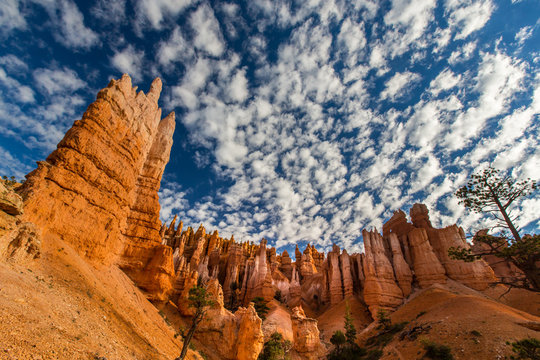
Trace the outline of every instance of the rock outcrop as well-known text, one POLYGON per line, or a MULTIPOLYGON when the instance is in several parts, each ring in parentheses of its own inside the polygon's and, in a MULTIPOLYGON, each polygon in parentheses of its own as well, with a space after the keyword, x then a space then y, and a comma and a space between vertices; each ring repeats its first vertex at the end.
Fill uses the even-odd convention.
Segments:
POLYGON ((0 180, 0 237, 10 230, 14 228, 19 215, 23 215, 23 207, 22 198, 17 194, 15 192, 11 186, 6 186, 3 180, 0 180))
POLYGON ((130 77, 125 75, 119 80, 112 80, 109 85, 98 93, 96 101, 88 107, 81 120, 77 120, 47 159, 38 163, 37 169, 30 173, 20 192, 23 196, 25 213, 24 219, 37 225, 41 230, 45 243, 49 236, 55 236, 70 244, 80 255, 95 264, 118 264, 153 299, 165 299, 172 287, 171 280, 174 274, 171 248, 161 245, 158 197, 157 193, 165 165, 168 161, 174 129, 174 113, 162 120, 158 100, 161 90, 161 80, 155 79, 146 95, 132 86, 130 77))
POLYGON ((0 257, 17 263, 22 263, 26 261, 39 258, 41 254, 41 240, 40 231, 33 223, 21 221, 21 218, 24 212, 22 199, 15 191, 12 184, 6 184, 0 179, 0 257))
MULTIPOLYGON (((416 289, 444 283, 450 278, 476 289, 483 289, 496 280, 490 267, 483 261, 466 263, 451 259, 446 255, 451 246, 467 246, 462 231, 455 225, 440 229, 433 228, 426 206, 416 203, 410 211, 414 223, 409 223, 403 211, 396 211, 390 220, 384 225, 382 234, 376 231, 363 231, 365 254, 349 254, 335 245, 326 257, 309 244, 302 253, 297 245, 295 250, 296 262, 292 261, 288 253, 277 254, 275 248, 268 248, 264 239, 259 246, 251 243, 236 243, 233 237, 226 239, 219 237, 215 230, 210 236, 201 225, 194 234, 192 227, 174 229, 174 223, 165 229, 163 243, 175 247, 175 254, 179 254, 177 261, 183 265, 183 270, 177 270, 177 285, 194 270, 213 275, 224 286, 225 305, 230 306, 234 304, 246 306, 257 295, 269 300, 278 294, 281 301, 291 308, 299 306, 312 313, 337 304, 350 296, 360 296, 366 302, 374 318, 379 309, 395 310, 416 289)), ((179 294, 181 289, 177 287, 175 291, 179 294)))
POLYGON ((303 359, 314 360, 322 358, 326 352, 326 349, 320 340, 319 333, 317 326, 317 320, 306 317, 304 311, 301 306, 299 306, 292 309, 292 313, 291 317, 292 321, 293 339, 293 350, 303 359))
MULTIPOLYGON (((482 259, 493 269, 495 276, 503 282, 510 283, 521 283, 525 277, 522 271, 513 264, 505 259, 492 255, 482 255, 482 259)), ((476 233, 473 239, 473 243, 471 247, 474 254, 484 254, 489 252, 489 247, 487 244, 477 241, 477 236, 487 236, 489 231, 485 230, 481 230, 476 233)))
POLYGON ((364 274, 365 278, 364 285, 364 301, 368 306, 373 318, 376 318, 377 312, 381 309, 394 309, 403 302, 403 293, 399 286, 397 285, 392 264, 386 254, 383 237, 376 231, 369 232, 365 230, 363 232, 364 245, 366 253, 364 261, 364 274))
POLYGON ((444 268, 435 254, 432 247, 425 229, 423 228, 415 228, 407 234, 410 248, 411 256, 413 260, 413 268, 416 280, 421 288, 425 288, 437 283, 446 283, 446 273, 444 268))
POLYGON ((247 307, 240 307, 234 314, 223 307, 224 302, 222 289, 217 279, 210 279, 206 286, 208 292, 214 301, 214 306, 207 311, 202 321, 198 326, 195 338, 217 354, 221 359, 228 360, 244 359, 249 360, 256 360, 264 344, 264 337, 261 327, 262 321, 258 316, 252 303, 247 307))

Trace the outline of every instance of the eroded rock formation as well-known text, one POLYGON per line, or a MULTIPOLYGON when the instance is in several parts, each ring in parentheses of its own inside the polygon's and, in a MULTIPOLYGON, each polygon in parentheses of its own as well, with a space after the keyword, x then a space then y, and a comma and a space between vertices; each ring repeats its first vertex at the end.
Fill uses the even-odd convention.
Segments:
POLYGON ((210 279, 206 286, 207 290, 214 302, 214 306, 208 310, 198 327, 195 335, 196 339, 218 354, 220 359, 229 360, 243 359, 250 360, 256 360, 262 348, 264 343, 264 337, 261 327, 262 321, 258 316, 252 303, 245 307, 241 307, 234 313, 224 308, 223 290, 217 279, 210 279))
POLYGON ((169 158, 175 124, 173 112, 162 120, 158 100, 161 90, 161 81, 157 79, 153 81, 149 91, 146 95, 132 86, 130 77, 125 75, 119 80, 112 80, 109 85, 98 93, 96 101, 88 107, 81 120, 77 120, 47 159, 38 163, 37 169, 30 173, 21 189, 24 200, 24 219, 35 224, 41 229, 44 241, 50 236, 57 237, 70 244, 82 256, 92 263, 117 264, 142 288, 147 291, 150 298, 165 299, 172 286, 171 281, 173 274, 172 249, 161 244, 158 191, 164 168, 169 158))
POLYGON ((325 346, 321 343, 317 326, 317 320, 306 317, 305 313, 301 306, 299 306, 292 309, 292 313, 291 317, 292 321, 293 341, 293 350, 304 359, 314 360, 322 358, 326 351, 325 346))
POLYGON ((335 245, 326 257, 313 246, 307 245, 303 253, 297 246, 295 250, 296 261, 292 260, 287 251, 277 255, 275 248, 268 248, 264 239, 259 246, 252 243, 236 243, 233 237, 227 239, 220 237, 215 230, 211 235, 201 225, 195 233, 191 227, 182 230, 182 225, 175 229, 176 217, 170 226, 163 228, 163 243, 175 248, 176 279, 175 292, 177 297, 182 291, 182 285, 192 271, 198 271, 205 278, 216 278, 224 289, 224 297, 226 306, 239 305, 247 306, 253 298, 259 296, 269 300, 276 296, 291 309, 301 305, 304 310, 313 313, 342 302, 350 296, 359 296, 366 302, 374 318, 379 309, 395 309, 416 289, 444 283, 450 278, 476 289, 483 289, 496 280, 490 267, 483 261, 465 263, 450 259, 446 254, 450 246, 467 246, 461 229, 455 225, 440 229, 433 229, 426 206, 416 203, 411 210, 412 223, 408 222, 404 212, 398 210, 383 227, 382 235, 376 230, 363 232, 365 254, 349 254, 335 245))

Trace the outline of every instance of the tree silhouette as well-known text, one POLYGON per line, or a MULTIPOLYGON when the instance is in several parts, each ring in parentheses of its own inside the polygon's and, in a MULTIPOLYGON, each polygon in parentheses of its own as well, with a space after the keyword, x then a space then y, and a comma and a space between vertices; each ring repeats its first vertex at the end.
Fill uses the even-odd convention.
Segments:
POLYGON ((474 243, 481 243, 484 250, 474 254, 471 249, 451 247, 448 252, 450 257, 470 262, 474 261, 485 255, 493 255, 508 260, 523 272, 525 277, 519 280, 500 282, 507 285, 524 288, 535 291, 540 291, 540 272, 536 265, 540 258, 540 235, 520 237, 518 226, 514 225, 518 215, 512 215, 512 207, 518 200, 534 193, 537 189, 536 181, 529 179, 521 181, 517 181, 507 174, 503 174, 498 170, 490 167, 477 174, 473 174, 468 183, 456 192, 456 196, 460 199, 459 203, 464 205, 468 209, 478 213, 489 214, 496 220, 495 228, 503 228, 499 235, 477 234, 474 239, 474 243), (506 236, 505 230, 509 230, 512 236, 506 236))
POLYGON ((186 355, 192 338, 198 325, 203 319, 205 314, 210 306, 214 305, 214 301, 210 299, 209 295, 204 287, 194 286, 189 290, 189 294, 188 298, 189 306, 195 308, 195 313, 192 319, 192 323, 190 328, 187 334, 184 338, 184 342, 180 356, 174 360, 183 360, 186 355))

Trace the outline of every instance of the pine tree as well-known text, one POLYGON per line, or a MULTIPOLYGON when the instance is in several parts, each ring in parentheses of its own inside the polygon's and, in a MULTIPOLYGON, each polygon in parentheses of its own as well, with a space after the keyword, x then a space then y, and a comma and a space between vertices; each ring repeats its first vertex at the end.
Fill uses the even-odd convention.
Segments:
POLYGON ((344 326, 345 328, 345 336, 347 340, 347 343, 351 345, 355 344, 356 337, 357 331, 354 325, 353 320, 354 320, 351 314, 350 307, 348 303, 348 301, 346 305, 345 322, 344 326))

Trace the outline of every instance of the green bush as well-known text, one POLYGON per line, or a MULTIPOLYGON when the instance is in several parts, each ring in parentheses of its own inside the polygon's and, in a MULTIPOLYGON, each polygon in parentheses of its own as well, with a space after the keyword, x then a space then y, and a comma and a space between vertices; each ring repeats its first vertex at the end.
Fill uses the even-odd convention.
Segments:
POLYGON ((454 358, 451 353, 451 349, 449 346, 440 344, 427 340, 422 340, 421 342, 426 352, 425 356, 430 359, 435 360, 453 360, 454 358))
POLYGON ((367 360, 377 360, 381 358, 383 354, 383 351, 379 349, 374 349, 369 351, 364 359, 367 360))
POLYGON ((282 295, 282 294, 281 290, 277 290, 274 295, 274 299, 275 299, 281 303, 283 302, 282 295))
POLYGON ((379 309, 377 315, 378 329, 382 329, 387 330, 388 328, 391 324, 391 320, 386 311, 382 309, 379 309))
POLYGON ((540 340, 532 338, 527 338, 513 343, 507 342, 507 344, 512 345, 512 351, 518 355, 509 357, 513 360, 522 359, 540 360, 540 340))
POLYGON ((262 351, 259 355, 258 360, 285 360, 289 359, 288 353, 291 347, 291 342, 287 340, 284 340, 282 334, 275 332, 270 336, 270 339, 265 343, 262 351))

